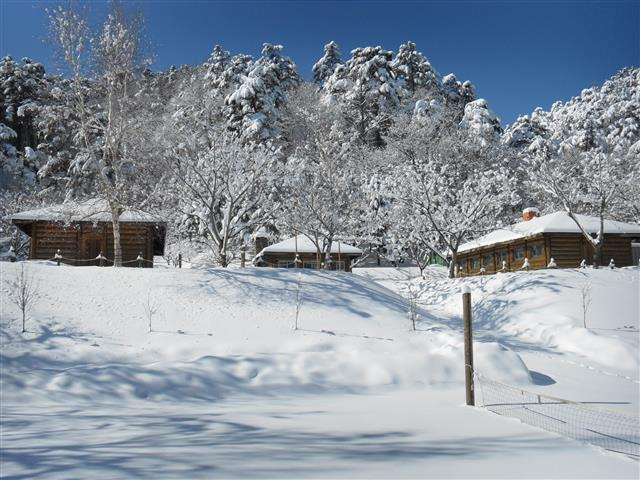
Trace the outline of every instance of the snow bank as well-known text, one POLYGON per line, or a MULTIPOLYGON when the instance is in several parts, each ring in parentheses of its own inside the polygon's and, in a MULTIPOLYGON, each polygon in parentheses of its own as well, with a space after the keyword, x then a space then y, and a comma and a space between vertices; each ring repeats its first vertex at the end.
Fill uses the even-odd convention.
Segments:
MULTIPOLYGON (((29 262, 27 266, 39 283, 41 297, 27 325, 28 334, 18 334, 17 310, 7 302, 9 290, 3 284, 3 398, 20 402, 33 395, 61 399, 68 397, 112 401, 124 398, 217 398, 235 391, 250 392, 258 390, 299 391, 363 390, 388 386, 461 384, 464 378, 462 332, 444 326, 424 310, 418 332, 411 331, 406 299, 376 283, 357 275, 333 272, 249 268, 245 269, 120 269, 93 267, 80 268, 29 262), (151 319, 152 333, 143 307, 148 298, 159 310, 151 319), (297 293, 301 298, 298 330, 294 330, 297 293)), ((504 346, 480 341, 476 348, 476 363, 505 382, 520 383, 530 381, 529 371, 518 355, 504 346)), ((3 264, 3 277, 15 275, 20 264, 3 264)))
MULTIPOLYGON (((511 274, 487 282, 448 280, 444 269, 430 269, 426 281, 412 278, 418 269, 372 269, 360 275, 332 272, 250 268, 244 269, 126 269, 55 266, 40 262, 28 262, 25 267, 39 282, 40 298, 27 323, 27 334, 20 334, 16 309, 9 303, 6 283, 0 281, 0 337, 3 473, 10 476, 60 478, 166 478, 304 477, 365 478, 380 475, 391 478, 444 477, 454 472, 464 477, 513 478, 529 472, 536 477, 573 476, 630 477, 638 464, 624 458, 596 454, 598 450, 464 405, 462 325, 459 308, 461 285, 472 289, 476 322, 475 365, 488 377, 527 389, 537 388, 544 379, 558 378, 556 360, 529 356, 529 351, 557 352, 570 341, 556 333, 553 342, 539 331, 553 333, 560 326, 578 328, 573 299, 565 305, 562 297, 578 285, 575 272, 511 274), (403 292, 409 281, 421 287, 418 331, 412 331, 403 292), (148 299, 159 308, 150 325, 142 304, 148 299), (294 330, 297 297, 300 293, 298 328, 294 330), (526 317, 539 309, 541 318, 526 317), (531 360, 537 371, 528 369, 531 360)), ((589 275, 617 304, 616 315, 601 321, 603 325, 628 324, 623 298, 629 291, 616 289, 638 272, 630 269, 589 275)), ((587 400, 621 402, 618 377, 607 375, 608 383, 590 369, 595 391, 587 400)), ((563 381, 569 398, 582 391, 586 377, 577 375, 573 384, 563 381)), ((15 277, 21 264, 0 264, 3 280, 15 277)), ((592 313, 612 311, 599 292, 594 298, 592 313)))
POLYGON ((459 314, 461 284, 471 287, 476 338, 486 340, 497 339, 506 346, 517 345, 521 348, 563 354, 573 353, 592 364, 614 369, 637 379, 640 366, 638 354, 638 332, 640 328, 640 269, 636 267, 616 269, 566 269, 497 274, 488 276, 449 280, 441 267, 433 267, 428 270, 426 280, 416 279, 412 281, 420 292, 421 306, 450 319, 459 314), (582 303, 584 289, 590 301, 585 315, 582 303))

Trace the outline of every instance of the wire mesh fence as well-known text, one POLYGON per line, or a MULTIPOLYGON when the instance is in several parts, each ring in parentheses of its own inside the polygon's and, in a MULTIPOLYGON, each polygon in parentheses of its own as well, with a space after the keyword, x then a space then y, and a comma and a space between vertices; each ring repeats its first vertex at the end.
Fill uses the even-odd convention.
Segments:
POLYGON ((520 419, 522 422, 575 439, 582 442, 598 446, 606 450, 624 454, 640 460, 640 417, 636 414, 611 409, 591 404, 572 401, 534 393, 487 378, 476 372, 475 376, 482 398, 482 406, 497 414, 520 419))

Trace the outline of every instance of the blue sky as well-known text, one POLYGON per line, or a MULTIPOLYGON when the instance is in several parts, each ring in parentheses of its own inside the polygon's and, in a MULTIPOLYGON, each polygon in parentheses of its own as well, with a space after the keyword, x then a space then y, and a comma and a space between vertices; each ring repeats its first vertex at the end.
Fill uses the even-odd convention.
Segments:
MULTIPOLYGON (((146 20, 146 35, 156 60, 154 68, 164 69, 171 65, 200 63, 206 60, 214 44, 220 44, 233 53, 248 53, 259 57, 262 42, 280 43, 297 64, 301 73, 308 78, 313 64, 322 54, 322 46, 332 39, 339 44, 344 57, 348 58, 350 49, 360 46, 379 45, 394 51, 406 40, 413 41, 441 75, 454 72, 460 80, 472 80, 479 96, 485 98, 506 124, 512 123, 518 115, 529 113, 538 106, 548 109, 555 100, 567 100, 587 87, 601 83, 624 66, 640 66, 640 0, 578 1, 306 1, 199 1, 157 0, 151 1, 125 2, 142 9, 146 20)), ((50 45, 46 41, 46 18, 43 9, 55 3, 42 1, 0 0, 0 55, 10 54, 17 58, 28 56, 45 64, 48 71, 55 71, 50 45)), ((103 1, 95 1, 90 4, 97 16, 106 10, 103 1)))

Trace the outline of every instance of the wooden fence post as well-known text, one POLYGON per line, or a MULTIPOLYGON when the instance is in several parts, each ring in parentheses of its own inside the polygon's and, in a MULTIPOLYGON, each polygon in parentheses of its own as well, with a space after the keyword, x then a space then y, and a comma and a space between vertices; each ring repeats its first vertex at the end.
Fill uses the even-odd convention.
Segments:
POLYGON ((98 257, 99 259, 99 266, 102 267, 104 266, 104 258, 103 253, 101 250, 98 257))
POLYGON ((182 255, 180 252, 178 255, 178 268, 182 268, 182 255))
POLYGON ((471 296, 470 287, 466 285, 463 288, 463 311, 464 333, 464 351, 465 373, 466 405, 475 406, 474 390, 473 367, 472 319, 471 304, 471 296))
POLYGON ((142 260, 143 262, 142 252, 139 252, 139 254, 137 258, 138 268, 142 268, 142 260))

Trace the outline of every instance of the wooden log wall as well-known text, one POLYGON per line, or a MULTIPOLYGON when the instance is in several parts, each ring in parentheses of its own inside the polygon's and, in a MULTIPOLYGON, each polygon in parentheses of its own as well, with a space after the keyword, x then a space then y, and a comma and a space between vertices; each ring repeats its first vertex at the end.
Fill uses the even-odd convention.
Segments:
MULTIPOLYGON (((556 234, 550 235, 551 253, 559 267, 570 268, 577 268, 584 258, 591 265, 593 258, 593 248, 590 242, 581 235, 575 234, 568 234, 564 235, 556 234)), ((613 257, 615 265, 619 267, 632 265, 631 237, 612 234, 605 234, 603 247, 601 253, 600 266, 607 266, 613 257)))
POLYGON ((611 258, 613 258, 617 267, 632 266, 633 262, 631 246, 632 238, 605 234, 605 239, 601 254, 601 265, 608 265, 611 258))
POLYGON ((548 263, 548 252, 544 236, 540 235, 530 239, 520 240, 510 243, 491 246, 479 249, 473 252, 460 254, 458 258, 459 270, 463 275, 477 275, 481 273, 481 268, 484 267, 486 275, 502 271, 502 262, 506 261, 506 271, 516 271, 523 267, 525 257, 529 259, 529 264, 531 269, 538 269, 545 268, 548 263))
POLYGON ((589 256, 584 244, 584 241, 581 235, 573 234, 553 234, 549 235, 550 257, 554 258, 555 262, 559 268, 578 268, 583 259, 589 256))
MULTIPOLYGON (((59 248, 63 257, 72 258, 77 258, 79 230, 78 225, 65 226, 54 223, 33 223, 31 231, 30 258, 35 259, 50 259, 54 257, 59 248)), ((73 263, 66 260, 65 263, 73 263)))
MULTIPOLYGON (((105 223, 94 224, 86 222, 66 226, 59 223, 37 222, 31 226, 31 236, 30 259, 52 259, 59 248, 62 256, 71 259, 85 260, 94 259, 100 252, 111 261, 114 257, 113 234, 112 225, 105 223)), ((123 261, 135 260, 141 252, 145 260, 153 261, 153 244, 154 226, 147 224, 122 223, 120 227, 123 261)), ((63 263, 78 265, 95 265, 99 262, 82 262, 63 260, 63 263)), ((148 268, 154 265, 149 262, 143 262, 143 267, 148 268)), ((137 266, 136 262, 126 266, 137 266)), ((105 265, 112 265, 109 261, 105 265)))
MULTIPOLYGON (((531 270, 545 268, 553 257, 558 268, 578 268, 584 258, 588 264, 592 264, 593 252, 591 244, 580 234, 571 233, 567 234, 558 233, 540 235, 526 240, 518 240, 511 243, 479 249, 473 252, 466 252, 458 256, 459 271, 464 275, 480 275, 480 269, 484 266, 487 275, 502 270, 502 259, 507 261, 507 271, 516 271, 521 269, 525 258, 518 258, 517 252, 524 253, 529 260, 531 270)), ((632 266, 631 237, 605 233, 605 237, 600 265, 607 266, 613 257, 616 267, 632 266)))
MULTIPOLYGON (((144 259, 149 260, 153 260, 153 226, 141 224, 133 224, 128 223, 124 224, 120 224, 120 230, 123 261, 135 260, 141 252, 144 259)), ((113 230, 111 224, 105 228, 106 246, 106 251, 105 255, 110 259, 114 259, 113 230)), ((145 267, 149 267, 152 265, 144 261, 145 267)))

